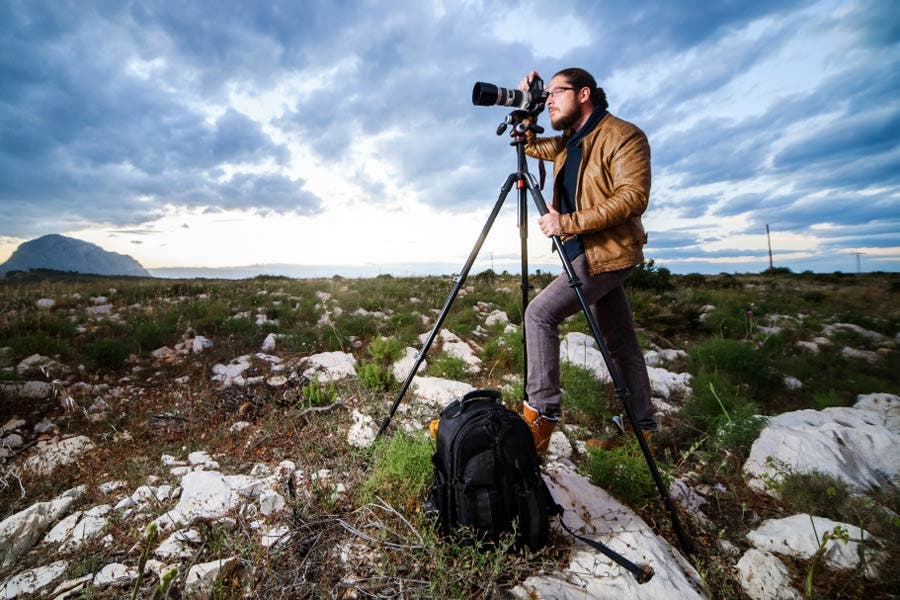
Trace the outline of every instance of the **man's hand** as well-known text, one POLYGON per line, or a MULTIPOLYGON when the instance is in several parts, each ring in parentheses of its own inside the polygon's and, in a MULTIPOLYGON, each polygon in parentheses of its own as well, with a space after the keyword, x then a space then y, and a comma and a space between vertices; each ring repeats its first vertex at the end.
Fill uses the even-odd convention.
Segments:
POLYGON ((560 223, 560 213, 555 210, 549 203, 545 203, 549 212, 538 219, 539 226, 543 234, 548 237, 557 236, 561 234, 560 223))
POLYGON ((540 77, 536 71, 532 70, 530 73, 521 80, 518 86, 518 90, 526 92, 529 91, 529 84, 536 78, 540 77))

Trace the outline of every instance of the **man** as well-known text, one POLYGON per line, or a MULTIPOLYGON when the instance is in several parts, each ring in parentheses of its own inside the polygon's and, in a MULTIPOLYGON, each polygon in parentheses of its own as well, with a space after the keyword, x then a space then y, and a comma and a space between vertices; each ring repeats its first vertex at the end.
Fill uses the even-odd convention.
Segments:
MULTIPOLYGON (((552 204, 546 205, 549 212, 538 220, 541 231, 548 237, 560 235, 565 250, 581 283, 584 295, 600 328, 615 363, 631 393, 631 408, 642 430, 655 430, 647 370, 635 333, 631 311, 622 284, 634 266, 643 262, 642 248, 647 240, 640 217, 647 207, 650 188, 650 150, 646 136, 639 128, 608 113, 605 93, 586 70, 570 67, 559 72, 549 81, 546 105, 553 128, 563 134, 539 139, 529 132, 526 151, 529 156, 554 161, 554 182, 552 204)), ((523 414, 532 430, 539 453, 544 454, 560 414, 558 324, 582 308, 564 273, 539 293, 526 310, 528 377, 523 414)), ((537 73, 533 70, 519 85, 524 92, 537 73)))

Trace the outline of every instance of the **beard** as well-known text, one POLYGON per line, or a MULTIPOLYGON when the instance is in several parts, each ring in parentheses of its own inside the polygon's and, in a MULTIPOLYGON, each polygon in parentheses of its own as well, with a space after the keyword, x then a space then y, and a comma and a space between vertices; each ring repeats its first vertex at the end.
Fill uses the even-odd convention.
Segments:
POLYGON ((556 116, 551 116, 550 121, 554 130, 561 131, 572 128, 578 120, 579 115, 576 111, 572 111, 568 113, 557 112, 556 116))

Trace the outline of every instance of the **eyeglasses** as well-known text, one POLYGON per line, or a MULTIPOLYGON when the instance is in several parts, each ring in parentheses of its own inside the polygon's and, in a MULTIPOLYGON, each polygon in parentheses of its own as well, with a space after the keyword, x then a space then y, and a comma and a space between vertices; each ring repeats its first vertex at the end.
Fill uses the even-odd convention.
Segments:
POLYGON ((576 89, 573 87, 556 87, 547 91, 548 97, 553 97, 565 91, 572 90, 576 89))

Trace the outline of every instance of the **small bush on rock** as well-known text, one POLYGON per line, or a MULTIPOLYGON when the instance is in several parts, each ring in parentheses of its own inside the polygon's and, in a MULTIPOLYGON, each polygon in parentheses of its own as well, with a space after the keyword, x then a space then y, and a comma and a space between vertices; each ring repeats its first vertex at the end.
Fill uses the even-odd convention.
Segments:
POLYGON ((629 506, 638 507, 657 494, 655 484, 636 440, 630 439, 623 445, 608 451, 600 449, 589 449, 587 470, 589 479, 594 485, 606 489, 629 506))

